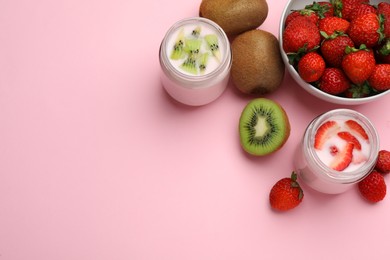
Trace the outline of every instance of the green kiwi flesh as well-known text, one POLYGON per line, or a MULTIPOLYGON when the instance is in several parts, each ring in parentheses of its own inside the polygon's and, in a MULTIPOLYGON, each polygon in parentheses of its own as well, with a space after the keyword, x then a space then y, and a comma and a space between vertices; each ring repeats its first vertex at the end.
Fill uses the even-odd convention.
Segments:
POLYGON ((221 58, 221 56, 218 43, 218 39, 216 35, 212 34, 208 35, 207 35, 204 37, 206 42, 207 43, 209 48, 214 56, 216 57, 219 62, 221 58))
POLYGON ((274 101, 264 98, 257 98, 249 102, 245 107, 242 112, 239 122, 240 143, 244 150, 250 154, 258 156, 262 156, 270 154, 280 149, 286 142, 290 134, 290 124, 286 113, 280 105, 274 101))
POLYGON ((207 66, 209 55, 210 54, 206 52, 206 53, 201 54, 198 60, 199 68, 200 73, 203 74, 204 74, 205 71, 207 66))
POLYGON ((178 60, 182 58, 183 58, 184 54, 183 50, 184 46, 184 31, 182 28, 179 33, 175 41, 175 43, 173 47, 173 50, 170 57, 173 60, 178 60))

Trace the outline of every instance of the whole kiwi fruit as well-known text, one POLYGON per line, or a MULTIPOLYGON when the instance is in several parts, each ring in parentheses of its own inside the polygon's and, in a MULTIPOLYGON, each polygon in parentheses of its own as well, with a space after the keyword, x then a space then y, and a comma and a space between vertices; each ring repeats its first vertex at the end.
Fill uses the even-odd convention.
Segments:
POLYGON ((268 14, 268 5, 266 0, 202 0, 199 10, 199 16, 210 19, 218 24, 225 32, 227 36, 232 37, 249 30, 259 27, 265 20, 268 14))
POLYGON ((256 96, 270 93, 276 90, 281 84, 283 80, 285 71, 285 66, 283 62, 279 47, 279 41, 272 33, 259 29, 255 29, 243 33, 236 37, 232 43, 232 55, 233 59, 231 71, 231 75, 233 83, 240 91, 246 94, 251 94, 256 96))

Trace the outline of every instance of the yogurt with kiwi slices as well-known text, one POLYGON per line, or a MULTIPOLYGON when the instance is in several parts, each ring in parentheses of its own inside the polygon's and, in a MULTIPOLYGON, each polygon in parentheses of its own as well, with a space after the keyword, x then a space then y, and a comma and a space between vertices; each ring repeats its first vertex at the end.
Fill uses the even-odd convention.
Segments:
POLYGON ((178 28, 172 33, 172 37, 169 38, 166 45, 166 52, 169 56, 169 60, 176 69, 183 73, 191 75, 201 75, 209 73, 215 70, 220 65, 225 46, 221 42, 215 30, 209 25, 201 23, 196 23, 192 24, 187 24, 178 28))
POLYGON ((160 60, 162 85, 171 97, 184 104, 196 106, 204 105, 213 101, 219 97, 224 91, 228 83, 232 61, 232 55, 229 41, 225 33, 219 25, 209 19, 198 17, 193 17, 176 22, 167 32, 160 46, 159 58, 160 60))

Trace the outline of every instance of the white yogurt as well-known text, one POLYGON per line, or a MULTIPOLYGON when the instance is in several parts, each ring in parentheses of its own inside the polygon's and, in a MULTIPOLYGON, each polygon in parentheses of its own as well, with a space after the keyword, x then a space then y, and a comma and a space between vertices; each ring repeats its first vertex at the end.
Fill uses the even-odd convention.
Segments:
POLYGON ((197 17, 182 20, 176 23, 169 29, 161 43, 159 55, 161 71, 161 79, 163 86, 170 96, 182 103, 187 105, 198 106, 207 104, 215 100, 223 93, 227 86, 232 62, 232 58, 229 40, 221 27, 209 19, 197 17), (178 58, 173 59, 172 56, 173 49, 180 33, 184 34, 184 48, 194 45, 186 44, 186 41, 198 39, 202 41, 198 51, 195 55, 189 54, 188 48, 184 51, 183 55, 178 58), (207 43, 206 38, 209 35, 214 35, 217 39, 219 53, 218 57, 211 49, 207 43), (195 70, 183 69, 184 63, 190 56, 196 65, 195 70), (202 63, 201 55, 208 54, 208 58, 205 69, 201 71, 200 66, 202 63), (201 29, 200 34, 196 37, 192 35, 192 31, 199 26, 201 29))

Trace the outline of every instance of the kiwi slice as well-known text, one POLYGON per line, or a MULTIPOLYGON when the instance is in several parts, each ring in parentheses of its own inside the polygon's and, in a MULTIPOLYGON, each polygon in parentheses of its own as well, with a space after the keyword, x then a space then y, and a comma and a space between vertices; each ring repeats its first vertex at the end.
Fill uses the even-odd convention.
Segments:
POLYGON ((212 53, 217 59, 219 62, 221 58, 220 49, 219 51, 218 37, 214 34, 209 34, 210 35, 206 35, 204 38, 208 46, 212 53))
POLYGON ((187 72, 195 75, 198 74, 197 66, 196 61, 196 60, 193 55, 189 55, 180 66, 181 69, 187 72))
POLYGON ((185 41, 184 49, 186 53, 190 56, 196 57, 199 54, 201 45, 202 44, 202 40, 198 39, 194 39, 186 38, 185 41))
POLYGON ((286 142, 290 134, 290 125, 288 117, 284 109, 276 102, 265 98, 257 98, 249 102, 243 110, 239 122, 240 143, 244 150, 250 154, 258 156, 262 156, 270 154, 280 149, 286 142))
POLYGON ((201 74, 204 74, 205 71, 207 66, 209 55, 209 53, 207 52, 202 54, 201 54, 199 58, 198 59, 198 64, 199 70, 201 74))
POLYGON ((174 44, 172 53, 171 54, 170 58, 173 60, 178 60, 182 58, 183 58, 184 54, 183 50, 184 48, 184 29, 182 28, 179 32, 174 44))
POLYGON ((192 30, 191 35, 197 38, 200 36, 201 30, 201 26, 197 26, 196 28, 192 30))

